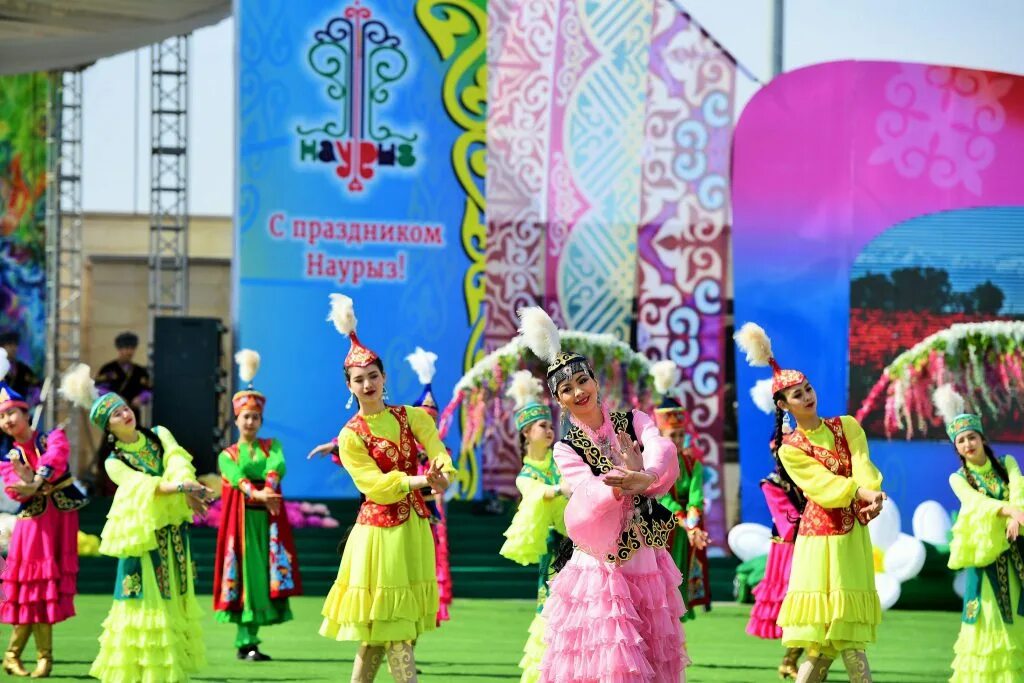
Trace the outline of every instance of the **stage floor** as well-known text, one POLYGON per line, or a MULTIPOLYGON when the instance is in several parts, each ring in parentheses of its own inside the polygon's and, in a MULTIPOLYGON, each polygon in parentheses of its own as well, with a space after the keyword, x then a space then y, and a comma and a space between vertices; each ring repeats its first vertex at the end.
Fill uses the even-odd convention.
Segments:
MULTIPOLYGON (((516 666, 533 612, 533 603, 523 600, 456 599, 453 609, 453 621, 424 636, 416 649, 422 681, 486 682, 517 681, 520 673, 516 666)), ((294 622, 262 630, 262 650, 276 658, 268 663, 237 662, 233 647, 234 627, 215 623, 210 608, 210 596, 199 596, 206 613, 203 629, 210 663, 195 681, 241 683, 249 681, 333 682, 349 680, 355 644, 330 642, 317 634, 322 597, 306 597, 293 600, 294 622)), ((707 681, 745 683, 778 681, 775 669, 783 651, 777 642, 757 640, 743 633, 750 607, 724 603, 686 625, 688 645, 694 664, 687 670, 690 683, 707 681)), ((946 679, 961 615, 956 613, 897 611, 885 613, 878 644, 868 650, 877 683, 932 683, 946 679)), ((100 625, 111 603, 109 596, 87 595, 77 597, 78 617, 55 627, 55 681, 87 681, 88 668, 97 650, 100 625)), ((830 680, 847 680, 840 662, 834 668, 830 680)), ((28 645, 25 660, 29 670, 34 666, 34 646, 28 645)), ((391 680, 384 670, 377 676, 379 681, 391 680)), ((9 638, 9 627, 3 627, 1 638, 9 638)))

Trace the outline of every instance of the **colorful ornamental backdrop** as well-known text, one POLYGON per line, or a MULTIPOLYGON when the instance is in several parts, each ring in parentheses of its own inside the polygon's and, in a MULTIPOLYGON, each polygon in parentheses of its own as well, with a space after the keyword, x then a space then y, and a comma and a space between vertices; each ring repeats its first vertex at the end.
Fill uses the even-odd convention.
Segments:
MULTIPOLYGON (((851 310, 851 280, 858 258, 879 237, 932 213, 972 207, 1008 207, 1024 205, 1019 169, 1024 153, 1024 77, 937 65, 850 61, 818 65, 787 73, 764 88, 748 104, 736 129, 733 176, 735 321, 758 321, 770 332, 779 362, 805 371, 819 392, 821 413, 833 415, 856 411, 863 393, 850 405, 849 358, 859 359, 863 349, 850 349, 851 329, 863 312, 851 310)), ((868 437, 872 456, 885 475, 885 490, 907 510, 932 497, 953 509, 956 505, 945 478, 959 465, 948 441, 905 441, 905 420, 925 413, 916 394, 902 419, 892 414, 893 441, 868 437)), ((773 466, 768 451, 770 420, 749 401, 739 401, 742 468, 741 502, 744 521, 768 521, 758 483, 773 466)), ((919 349, 905 358, 894 349, 890 375, 899 380, 893 388, 892 408, 908 405, 894 394, 906 387, 907 360, 938 363, 938 357, 919 349)), ((970 257, 983 264, 987 250, 978 249, 977 218, 964 221, 955 261, 970 257)), ((742 396, 766 373, 738 359, 738 395, 742 396)), ((999 346, 989 369, 1013 372, 1015 359, 1004 362, 1010 346, 999 346)), ((1000 443, 998 452, 1021 453, 1020 443, 1000 443)), ((925 329, 934 324, 926 310, 917 311, 925 329)), ((923 336, 947 327, 942 325, 924 332, 923 336)), ((942 363, 959 361, 952 353, 942 363)), ((878 389, 887 397, 890 384, 878 389)), ((973 374, 962 381, 978 381, 973 374)))
MULTIPOLYGON (((708 467, 709 525, 713 536, 724 547, 725 533, 721 481, 723 354, 722 303, 729 220, 727 184, 735 72, 734 63, 669 0, 598 3, 570 0, 535 3, 519 0, 493 0, 488 3, 489 86, 486 281, 487 323, 484 340, 489 351, 515 336, 517 308, 539 302, 562 327, 612 335, 632 342, 651 359, 672 358, 683 368, 684 396, 699 429, 708 467)), ((483 465, 485 485, 496 490, 510 489, 519 464, 511 424, 494 424, 497 434, 486 445, 483 465)))
MULTIPOLYGON (((360 339, 383 357, 390 401, 408 404, 421 393, 416 378, 403 359, 418 345, 439 353, 434 391, 445 397, 474 356, 473 330, 479 329, 482 297, 476 293, 482 238, 485 15, 482 0, 343 0, 338 2, 267 0, 242 0, 238 3, 239 57, 239 144, 237 344, 259 350, 264 360, 255 385, 268 395, 265 432, 281 439, 291 462, 287 485, 294 496, 341 497, 357 495, 349 477, 336 467, 298 457, 315 444, 335 436, 355 410, 347 408, 342 363, 349 344, 326 321, 328 293, 341 290, 355 300, 360 339)), ((459 493, 470 496, 478 487, 472 467, 463 466, 459 493)))
POLYGON ((42 374, 45 354, 45 267, 46 113, 49 88, 45 73, 0 77, 0 331, 19 331, 22 339, 18 357, 42 374))

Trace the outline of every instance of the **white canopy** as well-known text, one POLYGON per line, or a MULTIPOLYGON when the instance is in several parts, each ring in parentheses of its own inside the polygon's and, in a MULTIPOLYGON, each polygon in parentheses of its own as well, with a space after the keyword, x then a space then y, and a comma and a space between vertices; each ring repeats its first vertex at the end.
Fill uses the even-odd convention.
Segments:
POLYGON ((15 0, 0 0, 0 74, 8 74, 74 68, 87 65, 98 59, 158 42, 175 35, 185 34, 201 27, 217 23, 231 13, 232 0, 34 0, 30 2, 15 0))

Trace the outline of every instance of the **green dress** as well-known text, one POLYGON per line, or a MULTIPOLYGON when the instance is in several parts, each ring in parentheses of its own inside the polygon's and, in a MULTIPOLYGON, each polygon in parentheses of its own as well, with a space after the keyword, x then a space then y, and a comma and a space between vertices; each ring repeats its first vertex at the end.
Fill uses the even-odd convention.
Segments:
POLYGON ((695 605, 704 604, 706 609, 710 609, 710 593, 708 585, 706 550, 696 551, 691 558, 690 545, 684 522, 689 510, 694 508, 703 518, 704 502, 703 486, 704 482, 703 464, 699 461, 695 461, 689 466, 684 458, 680 458, 679 476, 672 489, 658 501, 673 513, 681 523, 674 530, 670 553, 683 578, 680 588, 687 608, 682 620, 693 620, 696 615, 695 605))
MULTIPOLYGON (((245 512, 242 566, 242 610, 216 610, 215 617, 219 623, 232 623, 237 625, 236 648, 258 645, 261 641, 258 636, 260 626, 280 624, 293 619, 288 598, 270 598, 270 533, 269 514, 265 508, 246 506, 245 512)), ((257 444, 237 443, 237 461, 227 449, 219 454, 218 463, 225 484, 239 491, 246 484, 261 488, 267 480, 280 481, 286 473, 285 459, 279 440, 272 439, 267 453, 257 444)))

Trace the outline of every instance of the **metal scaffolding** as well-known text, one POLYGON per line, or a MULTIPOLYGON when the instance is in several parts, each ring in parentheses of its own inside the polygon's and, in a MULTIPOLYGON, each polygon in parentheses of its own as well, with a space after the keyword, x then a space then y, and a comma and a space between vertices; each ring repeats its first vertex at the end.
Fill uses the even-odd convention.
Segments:
POLYGON ((156 317, 186 315, 188 307, 188 204, 187 200, 188 166, 187 148, 188 136, 188 56, 190 44, 190 36, 176 36, 151 46, 151 168, 149 274, 149 333, 150 365, 152 361, 153 336, 156 317))
POLYGON ((71 444, 78 444, 79 420, 70 418, 72 414, 67 404, 57 400, 56 389, 60 374, 71 364, 79 361, 81 353, 82 289, 83 256, 82 243, 83 212, 82 207, 82 71, 53 72, 49 78, 49 92, 47 112, 47 178, 45 251, 46 255, 46 348, 45 371, 49 384, 44 403, 45 424, 50 428, 65 420, 65 429, 71 444))

